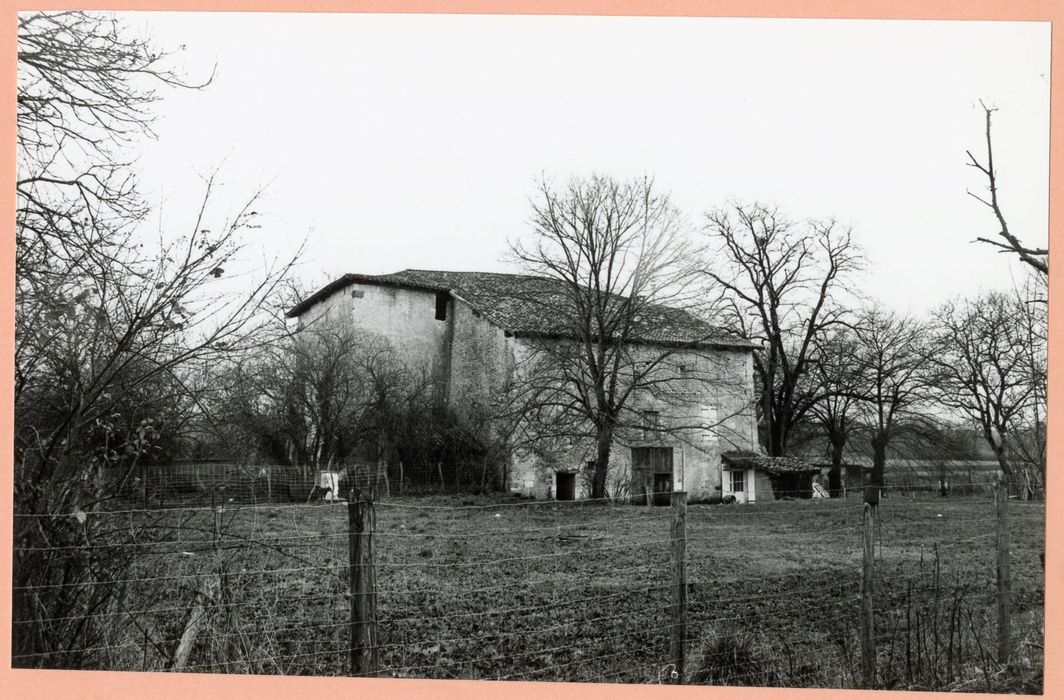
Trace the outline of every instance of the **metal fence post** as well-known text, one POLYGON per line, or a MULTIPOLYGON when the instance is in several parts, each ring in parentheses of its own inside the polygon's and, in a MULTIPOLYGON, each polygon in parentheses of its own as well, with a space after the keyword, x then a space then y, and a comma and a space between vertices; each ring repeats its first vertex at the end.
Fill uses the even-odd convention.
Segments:
POLYGON ((1011 582, 1009 536, 1007 512, 1008 486, 1004 478, 999 478, 995 489, 996 533, 997 614, 998 618, 997 632, 998 662, 1002 664, 1007 663, 1011 655, 1011 619, 1010 602, 1011 582))
POLYGON ((875 507, 866 501, 863 511, 863 524, 862 528, 863 540, 860 623, 861 655, 864 688, 875 688, 876 660, 874 633, 873 583, 874 579, 874 531, 875 507))
POLYGON ((673 570, 671 617, 670 655, 675 671, 674 683, 679 684, 684 683, 685 657, 685 650, 687 638, 687 587, 686 564, 686 522, 687 496, 686 492, 672 492, 671 501, 673 517, 671 529, 671 547, 673 570))
POLYGON ((351 595, 349 633, 350 641, 350 673, 354 676, 373 676, 378 672, 378 665, 375 575, 372 537, 375 526, 375 514, 372 500, 366 498, 358 487, 352 487, 348 502, 350 591, 351 595))

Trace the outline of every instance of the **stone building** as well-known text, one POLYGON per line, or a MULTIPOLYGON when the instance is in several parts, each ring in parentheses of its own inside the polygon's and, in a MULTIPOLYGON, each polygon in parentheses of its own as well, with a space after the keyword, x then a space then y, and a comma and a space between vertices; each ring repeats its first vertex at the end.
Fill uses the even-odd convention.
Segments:
MULTIPOLYGON (((547 344, 568 342, 565 323, 540 300, 567 294, 562 282, 540 277, 492 273, 409 270, 385 275, 346 274, 305 299, 287 313, 302 328, 347 322, 358 330, 384 337, 410 361, 430 368, 442 398, 457 415, 483 421, 520 379, 529 359, 547 344)), ((668 373, 656 386, 669 387, 668 391, 635 390, 629 402, 629 419, 615 436, 608 484, 611 495, 650 499, 653 493, 686 489, 691 500, 710 500, 725 490, 744 489, 744 500, 754 501, 755 479, 745 482, 729 474, 728 484, 722 483, 722 453, 757 450, 757 435, 753 401, 752 345, 681 310, 655 305, 627 342, 634 362, 655 362, 655 371, 668 373)), ((589 466, 595 455, 593 441, 572 436, 541 440, 535 445, 515 444, 505 465, 509 489, 528 495, 568 499, 584 497, 590 491, 589 466)))

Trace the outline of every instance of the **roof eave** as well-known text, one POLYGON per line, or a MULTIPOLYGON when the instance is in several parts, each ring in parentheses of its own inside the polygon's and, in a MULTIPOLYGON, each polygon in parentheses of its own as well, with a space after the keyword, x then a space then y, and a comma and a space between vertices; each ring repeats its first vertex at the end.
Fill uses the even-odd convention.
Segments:
POLYGON ((300 315, 316 304, 326 299, 351 284, 361 284, 412 289, 437 292, 444 291, 451 293, 450 289, 444 286, 431 285, 395 280, 380 279, 373 276, 349 273, 326 285, 290 309, 286 314, 286 318, 294 318, 300 315))

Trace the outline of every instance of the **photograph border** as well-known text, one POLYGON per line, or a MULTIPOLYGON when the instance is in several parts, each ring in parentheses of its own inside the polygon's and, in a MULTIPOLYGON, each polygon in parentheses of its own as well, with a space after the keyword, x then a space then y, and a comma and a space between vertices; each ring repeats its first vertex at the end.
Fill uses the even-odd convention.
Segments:
MULTIPOLYGON (((343 12, 425 14, 600 15, 600 16, 747 17, 745 18, 1034 21, 1055 23, 1064 19, 1064 3, 1059 0, 374 0, 354 3, 341 0, 81 0, 80 2, 6 2, 1 30, 0 82, 6 95, 2 112, 2 151, 8 153, 9 166, 0 175, 0 216, 12 226, 0 241, 0 423, 9 446, 0 461, 0 688, 5 696, 27 698, 214 698, 313 696, 337 693, 384 698, 491 698, 501 695, 514 700, 545 698, 856 698, 870 692, 887 692, 889 697, 956 698, 955 693, 322 677, 239 676, 240 675, 11 669, 12 534, 13 450, 14 253, 16 122, 15 113, 17 12, 76 8, 103 11, 343 12)), ((1054 475, 1046 475, 1045 659, 1064 658, 1064 491, 1054 475)), ((1064 44, 1057 27, 1051 27, 1049 232, 1051 250, 1060 244, 1064 183, 1056 174, 1064 163, 1064 44)), ((1064 380, 1061 363, 1050 363, 1047 464, 1062 463, 1064 412, 1057 410, 1064 380)), ((1064 349, 1064 310, 1061 309, 1062 265, 1054 265, 1050 273, 1049 356, 1054 359, 1064 349)), ((1064 697, 1064 667, 1052 663, 1044 665, 1044 696, 1064 697)))

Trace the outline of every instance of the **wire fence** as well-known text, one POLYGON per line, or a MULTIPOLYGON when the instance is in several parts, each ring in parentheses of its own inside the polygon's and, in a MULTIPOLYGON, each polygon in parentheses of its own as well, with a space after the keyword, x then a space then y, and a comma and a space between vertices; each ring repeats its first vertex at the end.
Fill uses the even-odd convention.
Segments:
POLYGON ((14 667, 233 673, 540 680, 1041 692, 1044 503, 1007 498, 1007 485, 993 497, 887 496, 870 512, 857 498, 791 500, 727 505, 687 504, 683 494, 670 494, 671 507, 602 500, 553 501, 500 496, 439 495, 321 500, 311 497, 316 484, 300 482, 308 496, 285 501, 231 496, 222 487, 173 506, 130 497, 67 514, 15 513, 22 529, 62 521, 64 537, 32 545, 15 543, 16 565, 36 567, 29 583, 15 586, 14 667))
POLYGON ((230 502, 245 504, 304 502, 339 497, 348 491, 352 482, 373 482, 374 491, 384 497, 482 493, 491 490, 493 472, 480 460, 454 460, 412 465, 364 462, 316 468, 308 465, 242 463, 223 460, 200 460, 166 464, 149 464, 104 469, 99 475, 101 491, 119 495, 129 502, 140 501, 143 507, 162 508, 230 502))

